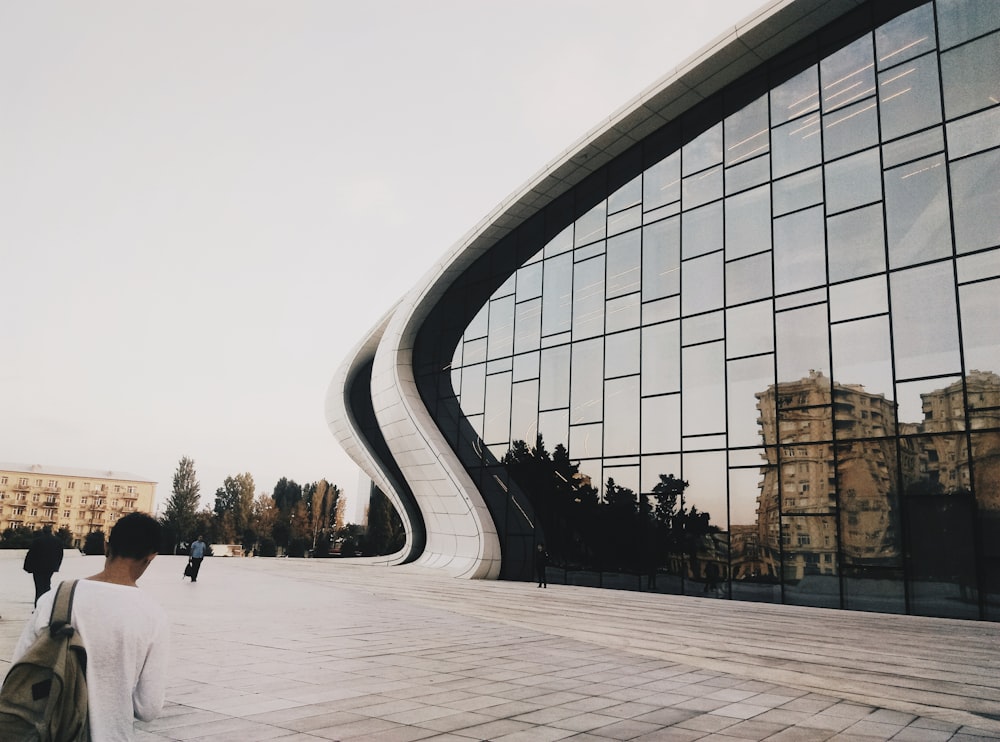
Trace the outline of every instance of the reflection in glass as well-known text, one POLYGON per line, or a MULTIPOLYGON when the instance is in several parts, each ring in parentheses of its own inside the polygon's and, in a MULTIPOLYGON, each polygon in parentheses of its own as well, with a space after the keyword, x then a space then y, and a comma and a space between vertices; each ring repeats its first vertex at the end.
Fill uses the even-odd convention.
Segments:
POLYGON ((720 122, 700 135, 683 147, 682 153, 683 163, 683 175, 687 176, 722 162, 722 123, 720 122))
POLYGON ((683 262, 682 274, 685 290, 681 297, 683 315, 689 315, 720 308, 723 304, 723 276, 722 253, 718 252, 683 262))
POLYGON ((680 322, 670 322, 642 328, 642 356, 641 361, 642 395, 646 396, 680 391, 680 322))
POLYGON ((511 415, 511 427, 510 436, 512 440, 535 441, 537 434, 537 416, 539 393, 539 384, 537 380, 533 380, 512 384, 511 415))
POLYGON ((606 304, 606 331, 610 333, 639 326, 641 322, 640 294, 635 293, 622 297, 608 300, 606 304))
POLYGON ((774 382, 774 357, 769 354, 728 362, 728 391, 727 398, 728 438, 730 446, 757 446, 762 444, 762 433, 759 420, 761 412, 758 407, 757 393, 772 386, 774 382))
POLYGON ((887 169, 919 159, 932 154, 944 151, 944 139, 942 127, 936 127, 924 131, 883 145, 883 167, 887 169))
POLYGON ((679 200, 680 196, 680 151, 677 151, 654 165, 646 169, 643 175, 643 210, 649 211, 679 200))
POLYGON ((727 303, 732 305, 755 300, 771 296, 773 292, 772 283, 772 253, 767 252, 726 263, 725 269, 726 281, 727 303))
POLYGON ((603 257, 599 257, 576 264, 573 276, 573 315, 572 330, 574 340, 600 335, 604 331, 605 261, 603 257))
POLYGON ((608 380, 605 385, 605 455, 610 456, 634 454, 639 451, 639 378, 634 376, 608 380))
POLYGON ((947 261, 890 274, 890 292, 897 379, 954 373, 960 371, 957 312, 955 302, 953 267, 951 261, 947 261))
POLYGON ((693 208, 721 197, 723 193, 723 170, 720 165, 703 172, 684 178, 682 182, 682 203, 685 209, 693 208))
POLYGON ((881 203, 829 217, 827 221, 827 241, 829 272, 830 281, 840 281, 883 271, 885 267, 883 212, 881 203))
POLYGON ((726 310, 726 319, 727 357, 731 358, 773 352, 774 348, 773 313, 773 302, 769 300, 726 310))
POLYGON ((836 429, 838 438, 894 435, 893 423, 896 412, 889 407, 890 417, 886 415, 885 398, 893 398, 892 371, 890 352, 889 320, 886 315, 836 325, 831 328, 833 347, 833 373, 838 388, 845 387, 844 391, 835 402, 836 429))
POLYGON ((571 328, 572 314, 572 299, 573 271, 572 254, 564 254, 544 261, 544 289, 542 299, 542 335, 551 335, 567 331, 571 328))
POLYGON ((643 227, 642 267, 641 274, 643 302, 677 294, 680 290, 680 219, 676 217, 643 227))
POLYGON ((826 262, 823 223, 823 208, 820 206, 791 214, 774 220, 774 280, 776 293, 787 293, 821 285, 826 282, 826 262))
POLYGON ((942 89, 944 94, 945 112, 948 119, 956 118, 962 115, 994 106, 1000 98, 1000 77, 996 74, 997 62, 1000 57, 1000 33, 993 34, 943 53, 941 58, 942 89))
POLYGON ((881 165, 878 148, 874 148, 825 165, 826 199, 828 213, 833 213, 881 200, 882 196, 881 165))
POLYGON ((514 352, 519 353, 533 350, 539 347, 541 336, 541 319, 542 303, 539 297, 515 306, 515 321, 514 352))
POLYGON ((511 417, 511 377, 510 373, 491 374, 486 377, 486 390, 483 438, 488 445, 501 444, 498 456, 502 456, 510 442, 509 428, 511 417))
POLYGON ((887 285, 884 276, 877 276, 848 283, 837 284, 830 287, 829 299, 830 303, 830 318, 833 323, 870 315, 886 313, 888 309, 887 285))
POLYGON ((719 311, 701 315, 685 319, 682 324, 682 337, 683 345, 692 345, 714 340, 721 340, 725 337, 724 318, 723 312, 719 311))
POLYGON ((729 260, 771 249, 770 198, 770 186, 763 186, 727 199, 725 203, 725 221, 726 225, 725 242, 726 259, 729 260))
POLYGON ((993 108, 947 124, 947 136, 950 159, 955 160, 971 154, 995 147, 1000 146, 1000 108, 993 108))
POLYGON ((641 450, 643 454, 680 451, 680 396, 676 394, 644 398, 641 401, 641 450))
POLYGON ((638 374, 640 370, 640 330, 633 330, 628 332, 613 334, 605 337, 605 377, 610 379, 615 377, 638 374))
POLYGON ((963 253, 1000 244, 1000 209, 996 208, 1000 201, 1000 180, 996 176, 1000 169, 1000 150, 994 150, 951 163, 952 191, 955 219, 955 238, 958 252, 963 253))
POLYGON ((781 179, 773 184, 773 211, 775 217, 786 213, 822 203, 823 199, 823 189, 822 168, 817 167, 801 173, 781 179))
POLYGON ((879 74, 879 95, 882 135, 886 139, 893 139, 928 127, 941 122, 940 87, 936 55, 929 54, 879 74))
POLYGON ((810 115, 803 119, 796 120, 772 130, 771 140, 772 154, 772 176, 777 178, 820 164, 821 154, 820 117, 818 113, 810 115))
POLYGON ((945 49, 978 36, 989 30, 1000 29, 1000 6, 994 2, 970 2, 966 0, 938 0, 936 4, 937 10, 938 29, 941 47, 945 49))
POLYGON ((575 425, 586 422, 599 422, 602 416, 603 398, 603 338, 573 344, 572 359, 572 372, 570 376, 570 422, 575 425))
POLYGON ((817 73, 817 67, 813 66, 773 89, 770 94, 771 104, 771 125, 775 126, 813 111, 819 109, 819 95, 817 73))
POLYGON ((768 98, 764 95, 727 118, 724 123, 725 132, 725 165, 730 166, 767 152, 769 147, 768 98))
POLYGON ((574 230, 574 247, 579 247, 601 240, 606 237, 607 209, 607 202, 602 202, 576 220, 574 230))
POLYGON ((682 258, 686 259, 723 249, 723 227, 722 206, 721 202, 690 211, 682 214, 682 258))
POLYGON ((570 427, 569 449, 574 455, 583 458, 590 458, 599 457, 603 454, 602 447, 603 439, 602 430, 603 426, 598 423, 586 425, 574 425, 570 427))
POLYGON ((876 49, 879 70, 883 70, 934 49, 935 45, 935 30, 932 4, 928 3, 892 20, 876 29, 875 33, 876 49))
POLYGON ((901 267, 951 254, 951 233, 948 206, 946 169, 943 155, 938 155, 885 172, 886 204, 890 267, 901 267))
MULTIPOLYGON (((567 407, 569 403, 568 385, 566 381, 570 375, 570 345, 565 345, 541 350, 540 387, 540 409, 544 410, 567 407)), ((463 410, 465 405, 463 399, 463 410)))
POLYGON ((1000 348, 997 343, 997 319, 1000 315, 1000 280, 991 280, 960 287, 959 291, 961 310, 962 336, 966 369, 986 371, 1000 370, 1000 348))
POLYGON ((699 435, 723 432, 725 428, 725 366, 722 341, 682 349, 682 370, 684 382, 682 400, 683 430, 684 435, 699 435))
POLYGON ((777 372, 779 381, 790 381, 809 376, 812 372, 829 373, 829 330, 827 320, 827 309, 825 305, 816 305, 779 313, 776 316, 776 328, 777 372))

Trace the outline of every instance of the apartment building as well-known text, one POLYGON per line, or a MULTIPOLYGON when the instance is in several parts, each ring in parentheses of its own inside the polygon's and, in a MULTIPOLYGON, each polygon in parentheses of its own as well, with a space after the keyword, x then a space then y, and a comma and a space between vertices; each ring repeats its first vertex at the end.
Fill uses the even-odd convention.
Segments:
POLYGON ((28 527, 34 529, 50 526, 54 532, 66 527, 73 535, 73 546, 81 546, 87 534, 94 531, 108 532, 120 517, 131 512, 153 512, 156 482, 140 476, 123 472, 4 463, 0 463, 0 532, 9 528, 28 527))

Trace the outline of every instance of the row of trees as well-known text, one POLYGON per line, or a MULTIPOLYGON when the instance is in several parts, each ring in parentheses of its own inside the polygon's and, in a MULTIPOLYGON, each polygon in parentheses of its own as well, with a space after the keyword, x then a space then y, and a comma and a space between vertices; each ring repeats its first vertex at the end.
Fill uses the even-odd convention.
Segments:
POLYGON ((239 543, 245 551, 271 557, 281 551, 291 556, 304 556, 308 551, 317 556, 327 556, 340 532, 345 531, 344 513, 345 501, 339 488, 324 479, 303 485, 286 478, 279 480, 271 494, 257 493, 252 474, 244 473, 227 477, 215 492, 213 506, 200 509, 201 491, 193 459, 182 457, 174 474, 172 490, 161 517, 164 533, 163 551, 174 552, 200 534, 210 543, 239 543))
POLYGON ((677 572, 686 561, 689 569, 695 568, 708 535, 720 530, 710 522, 710 515, 692 506, 686 507, 683 495, 689 483, 670 474, 662 474, 650 493, 637 493, 608 477, 602 498, 587 476, 580 473, 578 464, 572 462, 565 446, 559 443, 550 454, 539 434, 533 448, 523 441, 515 441, 502 461, 513 481, 528 498, 542 527, 548 552, 555 563, 567 566, 644 572, 659 569, 677 572))
POLYGON ((240 543, 245 551, 271 557, 280 552, 292 556, 327 556, 339 545, 342 556, 390 554, 401 548, 406 539, 403 525, 395 510, 384 495, 376 493, 366 514, 368 528, 345 522, 345 500, 340 489, 325 479, 303 485, 286 478, 279 479, 271 494, 257 493, 252 476, 248 472, 228 477, 216 491, 212 508, 199 509, 201 497, 194 461, 184 456, 174 473, 172 491, 160 520, 164 528, 164 542, 160 550, 173 554, 183 544, 201 535, 210 543, 240 543))

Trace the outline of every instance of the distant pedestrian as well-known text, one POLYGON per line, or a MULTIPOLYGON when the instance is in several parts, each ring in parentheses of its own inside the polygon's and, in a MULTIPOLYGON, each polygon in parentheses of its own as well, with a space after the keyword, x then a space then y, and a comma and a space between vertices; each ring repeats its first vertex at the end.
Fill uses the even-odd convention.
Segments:
POLYGON ((52 575, 60 569, 63 558, 64 545, 57 537, 52 534, 50 526, 44 526, 41 533, 34 538, 25 557, 23 569, 34 576, 35 591, 34 603, 36 607, 39 597, 50 590, 52 575))
POLYGON ((539 588, 547 588, 546 571, 548 560, 548 556, 543 543, 539 543, 536 548, 535 559, 535 570, 537 575, 539 588))
POLYGON ((195 541, 190 544, 189 551, 189 559, 191 567, 191 581, 196 583, 201 565, 207 549, 207 546, 200 534, 195 541))

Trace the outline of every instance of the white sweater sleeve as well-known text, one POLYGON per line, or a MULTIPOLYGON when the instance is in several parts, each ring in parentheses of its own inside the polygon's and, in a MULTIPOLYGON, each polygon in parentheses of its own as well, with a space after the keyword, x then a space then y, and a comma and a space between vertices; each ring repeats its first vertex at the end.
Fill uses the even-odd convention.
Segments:
POLYGON ((165 696, 168 658, 169 654, 169 629, 165 616, 156 626, 156 632, 147 652, 132 698, 135 717, 143 721, 151 721, 159 715, 162 709, 165 696))

